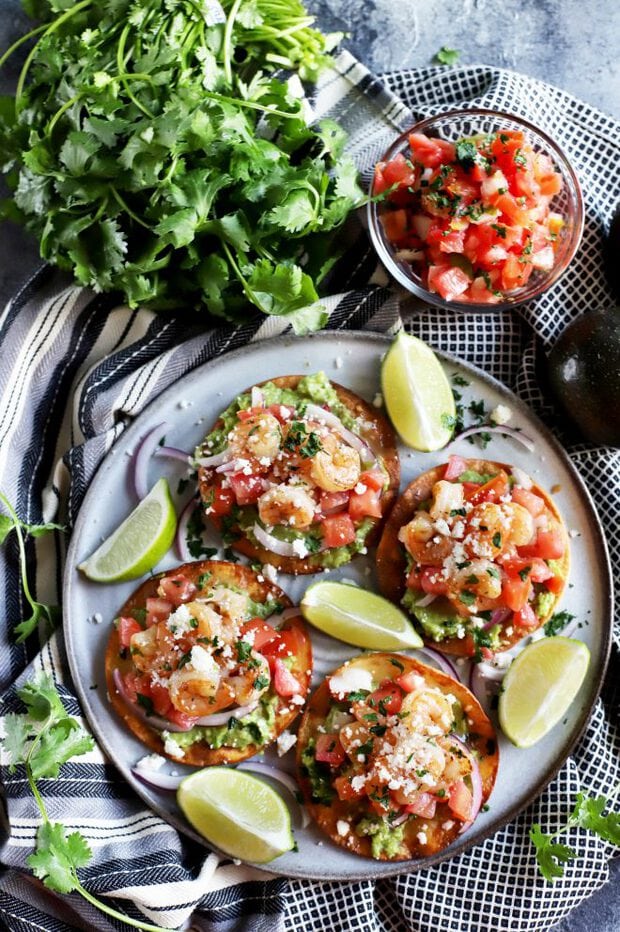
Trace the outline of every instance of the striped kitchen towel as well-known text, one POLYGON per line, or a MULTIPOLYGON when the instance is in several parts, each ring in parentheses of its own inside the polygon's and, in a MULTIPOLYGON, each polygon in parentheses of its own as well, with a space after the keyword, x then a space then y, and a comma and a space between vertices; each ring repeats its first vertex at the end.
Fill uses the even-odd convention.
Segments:
MULTIPOLYGON (((182 836, 142 804, 98 749, 64 766, 58 780, 41 781, 40 788, 51 816, 86 836, 94 856, 79 875, 88 892, 111 900, 130 918, 147 920, 166 928, 280 930, 457 932, 547 930, 607 880, 611 846, 582 834, 578 842, 580 857, 553 887, 539 876, 526 830, 536 820, 551 830, 562 822, 579 788, 604 791, 619 781, 618 687, 620 634, 617 626, 611 671, 584 738, 554 780, 528 811, 476 848, 430 869, 380 882, 320 883, 276 878, 220 858, 182 836)), ((220 326, 208 331, 200 321, 114 306, 109 299, 75 287, 62 275, 43 268, 8 306, 0 320, 0 487, 28 522, 56 520, 72 526, 94 471, 128 423, 165 388, 197 366, 230 349, 283 332, 286 320, 254 318, 242 327, 220 326)), ((508 384, 553 426, 554 413, 535 376, 546 346, 582 311, 611 302, 601 269, 601 234, 620 198, 620 137, 618 123, 558 90, 516 74, 486 67, 416 69, 376 78, 345 52, 323 77, 312 103, 317 115, 337 118, 350 133, 350 150, 365 178, 396 132, 414 119, 461 105, 485 106, 519 113, 544 127, 564 147, 583 181, 587 217, 583 247, 565 278, 547 294, 518 311, 448 316, 433 307, 406 304, 405 327, 437 347, 476 364, 508 384)), ((118 930, 123 928, 76 895, 57 897, 35 881, 26 866, 38 823, 38 812, 20 767, 11 775, 2 756, 0 774, 9 819, 1 830, 0 917, 8 930, 118 930)), ((43 630, 18 646, 11 631, 26 611, 13 541, 0 553, 2 716, 22 708, 13 688, 42 667, 53 675, 69 713, 81 717, 64 655, 62 628, 49 639, 43 630)), ((341 234, 347 248, 330 278, 338 294, 326 300, 330 327, 394 332, 401 324, 401 305, 376 261, 361 224, 352 223, 341 234)), ((620 452, 574 443, 560 435, 591 491, 606 526, 617 580, 620 572, 620 452)), ((28 572, 38 599, 59 603, 66 538, 60 533, 27 542, 28 572)))

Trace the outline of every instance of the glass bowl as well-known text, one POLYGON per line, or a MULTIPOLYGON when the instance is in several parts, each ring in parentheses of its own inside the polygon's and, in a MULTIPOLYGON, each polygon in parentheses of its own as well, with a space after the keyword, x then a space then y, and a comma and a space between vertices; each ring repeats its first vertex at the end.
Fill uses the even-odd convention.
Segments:
MULTIPOLYGON (((535 151, 549 156, 564 180, 561 192, 552 198, 551 209, 561 215, 566 223, 559 236, 560 241, 555 254, 555 264, 550 271, 534 271, 525 285, 506 293, 495 303, 454 300, 446 300, 437 293, 429 291, 411 263, 395 258, 396 249, 387 238, 380 218, 385 209, 385 204, 369 201, 367 209, 369 230, 372 243, 382 263, 397 282, 418 297, 437 306, 458 311, 490 311, 515 306, 534 299, 556 283, 566 270, 577 250, 583 233, 584 215, 582 194, 578 178, 563 151, 546 133, 525 119, 506 113, 483 109, 449 111, 420 121, 401 134, 390 147, 380 161, 387 162, 399 153, 408 154, 408 137, 413 132, 454 142, 478 134, 496 133, 507 130, 523 131, 527 141, 535 151)), ((373 194, 374 181, 369 193, 373 194)))

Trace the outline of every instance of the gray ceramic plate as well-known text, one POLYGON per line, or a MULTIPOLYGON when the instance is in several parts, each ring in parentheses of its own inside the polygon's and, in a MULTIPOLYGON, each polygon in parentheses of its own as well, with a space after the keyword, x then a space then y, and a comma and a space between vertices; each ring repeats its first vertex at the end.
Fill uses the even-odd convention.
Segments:
MULTIPOLYGON (((69 660, 82 705, 101 746, 144 801, 179 830, 201 841, 179 812, 173 794, 156 791, 134 777, 130 767, 147 752, 121 724, 110 707, 106 696, 103 660, 110 623, 137 583, 103 586, 86 581, 75 569, 136 505, 127 482, 129 457, 140 438, 153 426, 167 421, 166 443, 190 451, 229 401, 250 384, 281 375, 325 370, 329 376, 371 401, 379 389, 380 360, 389 345, 389 338, 371 333, 323 333, 304 339, 286 337, 252 344, 206 364, 186 376, 150 404, 117 442, 101 466, 82 505, 68 552, 64 585, 64 619, 69 660), (95 612, 103 615, 103 624, 89 622, 95 612)), ((449 357, 442 357, 448 375, 457 372, 471 384, 463 389, 464 399, 483 398, 489 410, 502 401, 514 411, 512 422, 536 440, 536 452, 531 454, 511 439, 495 436, 484 455, 488 458, 515 464, 527 471, 545 488, 557 488, 555 499, 571 534, 571 583, 561 603, 584 624, 577 634, 588 644, 592 657, 587 678, 564 720, 531 750, 518 750, 500 737, 500 769, 488 812, 481 813, 473 828, 435 859, 388 863, 365 860, 334 845, 313 826, 295 831, 299 852, 285 854, 268 866, 271 871, 292 877, 348 880, 386 876, 411 871, 459 853, 500 828, 533 800, 556 773, 583 731, 600 688, 609 652, 611 623, 611 577, 607 549, 595 509, 579 475, 543 424, 507 389, 481 371, 449 357)), ((446 453, 424 454, 401 448, 402 488, 419 473, 447 459, 447 452, 475 456, 478 449, 464 441, 453 444, 446 453)), ((315 685, 328 672, 357 651, 314 631, 315 685)), ((372 553, 333 573, 371 588, 375 586, 372 553)), ((184 467, 156 457, 151 462, 150 483, 160 475, 167 475, 174 490, 184 467)), ((280 585, 297 601, 314 577, 279 576, 280 585)), ((294 751, 279 761, 272 750, 264 758, 292 772, 294 751)), ((180 561, 171 552, 157 569, 167 569, 180 561)), ((170 763, 167 768, 172 773, 190 769, 170 763)))

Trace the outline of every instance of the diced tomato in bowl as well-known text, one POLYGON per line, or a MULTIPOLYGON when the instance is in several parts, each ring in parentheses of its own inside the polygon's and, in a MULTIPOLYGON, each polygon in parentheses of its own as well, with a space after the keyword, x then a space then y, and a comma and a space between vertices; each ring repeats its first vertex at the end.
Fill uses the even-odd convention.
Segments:
POLYGON ((415 294, 436 304, 514 305, 536 296, 557 280, 575 254, 583 229, 583 201, 576 175, 561 150, 541 132, 521 119, 498 113, 495 119, 484 111, 462 111, 430 117, 399 137, 376 167, 371 193, 380 197, 368 205, 371 236, 380 256, 396 279, 415 294), (471 136, 478 116, 480 131, 471 136))

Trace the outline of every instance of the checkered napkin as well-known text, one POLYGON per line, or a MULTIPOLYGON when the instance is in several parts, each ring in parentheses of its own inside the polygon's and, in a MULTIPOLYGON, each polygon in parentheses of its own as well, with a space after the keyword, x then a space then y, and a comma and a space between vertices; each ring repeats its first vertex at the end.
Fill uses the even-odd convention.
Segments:
MULTIPOLYGON (((619 633, 617 629, 611 673, 581 744, 537 802, 517 820, 477 847, 438 866, 389 880, 343 884, 289 881, 224 861, 185 839, 141 803, 98 749, 64 766, 59 779, 39 784, 51 817, 84 834, 93 850, 93 862, 79 873, 82 884, 95 895, 113 898, 117 908, 170 929, 191 922, 194 929, 335 930, 442 932, 547 930, 608 879, 609 846, 581 832, 577 844, 581 856, 552 887, 539 877, 526 831, 534 820, 550 832, 563 821, 579 788, 606 791, 620 778, 617 696, 619 633)), ((28 522, 59 520, 71 526, 95 469, 129 421, 154 397, 193 368, 228 350, 284 331, 285 319, 256 319, 241 328, 222 327, 205 332, 195 322, 115 307, 48 270, 41 271, 9 305, 0 320, 0 486, 28 522)), ((431 344, 474 363, 509 385, 550 424, 555 416, 549 400, 542 397, 536 375, 547 345, 581 312, 610 302, 600 263, 601 233, 620 197, 620 136, 618 123, 558 90, 515 74, 485 67, 417 69, 384 76, 383 85, 345 52, 323 79, 312 104, 318 116, 329 115, 343 122, 351 137, 350 149, 365 177, 398 130, 417 118, 457 106, 476 105, 515 111, 545 128, 567 152, 582 179, 586 204, 586 228, 581 252, 564 278, 551 292, 519 311, 448 316, 439 310, 420 306, 406 317, 405 327, 431 344)), ((8 813, 1 852, 0 913, 8 930, 121 929, 77 896, 56 897, 36 882, 24 864, 34 845, 38 814, 21 769, 10 775, 4 760, 1 772, 8 813)), ((391 331, 401 326, 399 301, 376 262, 362 227, 351 225, 342 235, 347 248, 332 278, 341 293, 328 299, 329 327, 391 331)), ((2 713, 22 710, 13 688, 41 667, 52 673, 70 714, 81 716, 68 673, 61 630, 47 642, 34 636, 24 645, 15 645, 11 629, 24 613, 15 553, 10 545, 1 555, 0 582, 5 610, 0 639, 0 688, 6 690, 2 713)), ((585 478, 606 525, 616 573, 620 572, 620 452, 576 444, 564 436, 571 458, 585 478)), ((28 570, 38 599, 53 603, 59 600, 65 542, 60 535, 27 543, 28 570)))

